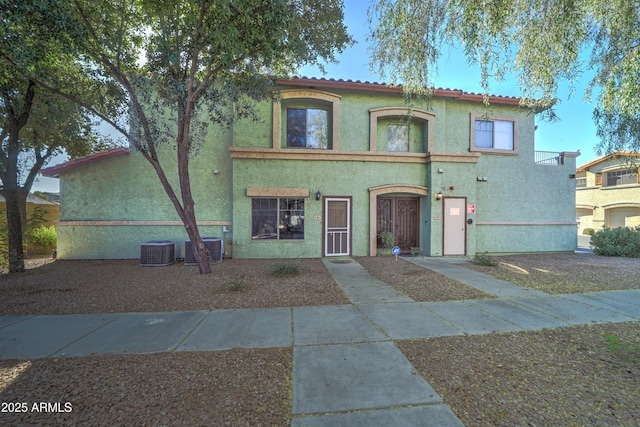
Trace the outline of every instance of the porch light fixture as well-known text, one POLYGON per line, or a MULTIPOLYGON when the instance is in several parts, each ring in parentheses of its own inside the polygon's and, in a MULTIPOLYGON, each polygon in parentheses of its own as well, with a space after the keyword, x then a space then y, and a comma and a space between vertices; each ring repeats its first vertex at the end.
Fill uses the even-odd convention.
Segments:
POLYGON ((440 201, 441 200, 443 196, 442 192, 438 192, 436 195, 435 201, 436 199, 436 201, 440 201))
POLYGON ((321 198, 321 192, 318 190, 315 194, 315 200, 319 201, 321 198))

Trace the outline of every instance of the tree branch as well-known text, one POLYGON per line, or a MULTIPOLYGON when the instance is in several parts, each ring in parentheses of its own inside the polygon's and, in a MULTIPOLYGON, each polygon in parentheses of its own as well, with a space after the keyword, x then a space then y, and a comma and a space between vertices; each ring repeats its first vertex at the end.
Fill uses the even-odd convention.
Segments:
MULTIPOLYGON (((70 94, 58 88, 52 86, 38 78, 31 76, 30 80, 50 93, 61 96, 79 105, 84 108, 92 114, 98 117, 110 125, 124 136, 129 139, 129 133, 108 116, 102 113, 86 101, 70 94)), ((27 74, 27 71, 21 68, 10 58, 3 54, 2 56, 17 70, 22 73, 27 74)))
POLYGON ((46 154, 42 155, 39 150, 34 148, 35 155, 36 157, 36 161, 32 167, 31 167, 22 187, 27 193, 30 192, 36 177, 40 170, 44 165, 47 160, 53 155, 53 149, 51 146, 47 146, 46 154))

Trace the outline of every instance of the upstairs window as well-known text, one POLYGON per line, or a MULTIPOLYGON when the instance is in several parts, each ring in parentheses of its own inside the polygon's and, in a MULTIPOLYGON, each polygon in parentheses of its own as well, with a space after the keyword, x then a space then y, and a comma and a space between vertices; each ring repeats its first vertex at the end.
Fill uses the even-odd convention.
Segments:
POLYGON ((638 176, 637 171, 633 170, 621 170, 619 171, 607 172, 606 186, 617 186, 631 184, 638 184, 638 176))
POLYGON ((329 126, 329 112, 323 109, 309 108, 286 108, 286 148, 293 148, 330 149, 329 126))
POLYGON ((288 89, 281 91, 278 99, 274 99, 272 108, 273 120, 273 150, 290 149, 339 150, 340 146, 339 140, 340 132, 340 96, 332 93, 309 89, 288 89))
POLYGON ((409 152, 409 125, 388 125, 387 130, 387 136, 388 144, 387 151, 392 152, 409 152))
POLYGON ((370 116, 369 133, 369 151, 407 153, 425 153, 433 150, 435 115, 426 111, 401 107, 383 107, 369 110, 370 116))
POLYGON ((474 147, 479 149, 514 150, 514 124, 512 121, 496 120, 486 120, 476 119, 475 122, 474 133, 475 137, 474 142, 474 147))

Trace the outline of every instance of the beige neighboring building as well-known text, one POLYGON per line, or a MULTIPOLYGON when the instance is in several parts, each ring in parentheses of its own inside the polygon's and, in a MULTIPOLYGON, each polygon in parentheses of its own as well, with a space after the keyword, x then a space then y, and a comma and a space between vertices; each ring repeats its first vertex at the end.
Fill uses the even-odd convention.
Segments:
POLYGON ((592 228, 596 231, 604 227, 612 228, 640 226, 640 176, 638 172, 638 167, 640 163, 640 152, 619 152, 612 155, 601 157, 576 169, 576 216, 578 223, 578 233, 582 236, 584 228, 592 228))
MULTIPOLYGON (((60 207, 59 203, 53 202, 31 194, 27 196, 26 204, 27 216, 31 215, 36 207, 42 207, 45 212, 44 221, 43 225, 46 226, 55 225, 60 218, 60 207)), ((6 202, 4 197, 0 194, 0 209, 3 213, 2 223, 6 223, 6 220, 4 212, 6 211, 6 202)))

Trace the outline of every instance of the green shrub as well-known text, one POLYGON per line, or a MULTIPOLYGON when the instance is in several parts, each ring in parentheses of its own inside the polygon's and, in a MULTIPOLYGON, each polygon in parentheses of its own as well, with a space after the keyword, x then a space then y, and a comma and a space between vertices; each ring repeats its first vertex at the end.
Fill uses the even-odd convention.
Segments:
POLYGON ((246 286, 246 284, 243 278, 236 278, 231 281, 231 282, 228 287, 231 291, 235 292, 239 292, 244 290, 246 286))
POLYGON ((382 244, 384 248, 389 250, 392 249, 395 243, 395 237, 393 233, 389 231, 382 231, 379 236, 381 240, 382 244))
POLYGON ((52 225, 48 227, 42 226, 31 230, 27 238, 29 247, 34 247, 41 250, 45 252, 49 252, 55 248, 57 244, 57 233, 55 227, 52 225))
POLYGON ((591 239, 591 243, 594 253, 605 256, 612 256, 640 258, 640 226, 633 228, 629 227, 607 228, 595 232, 591 239))
POLYGON ((490 256, 489 256, 486 251, 484 254, 476 254, 472 260, 470 261, 474 264, 482 266, 487 266, 494 267, 498 265, 498 263, 494 258, 490 256))
POLYGON ((592 228, 585 228, 583 231, 583 235, 586 235, 593 236, 595 232, 596 231, 592 228))
POLYGON ((624 361, 630 363, 640 366, 640 343, 635 343, 626 341, 612 334, 605 334, 605 338, 607 341, 607 348, 624 361))
POLYGON ((298 262, 292 261, 286 261, 276 265, 273 269, 271 275, 278 277, 288 277, 297 276, 300 272, 300 266, 298 262))

